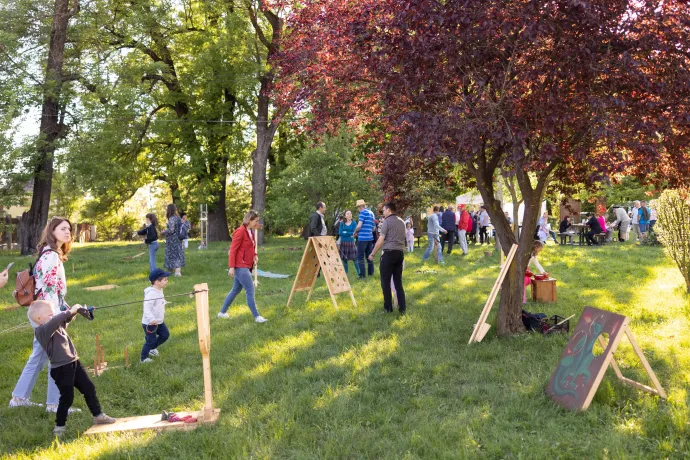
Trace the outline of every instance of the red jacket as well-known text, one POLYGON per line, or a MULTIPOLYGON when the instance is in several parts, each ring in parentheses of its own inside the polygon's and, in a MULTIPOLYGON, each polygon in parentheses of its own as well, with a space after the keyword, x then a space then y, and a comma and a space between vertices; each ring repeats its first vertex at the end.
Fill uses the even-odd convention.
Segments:
POLYGON ((469 214, 466 210, 463 210, 460 217, 460 221, 458 225, 459 230, 464 230, 471 233, 472 227, 471 219, 469 214))
POLYGON ((253 238, 248 233, 252 230, 247 230, 246 226, 242 225, 233 232, 231 245, 229 253, 228 268, 247 268, 252 269, 254 265, 254 259, 256 255, 253 238))

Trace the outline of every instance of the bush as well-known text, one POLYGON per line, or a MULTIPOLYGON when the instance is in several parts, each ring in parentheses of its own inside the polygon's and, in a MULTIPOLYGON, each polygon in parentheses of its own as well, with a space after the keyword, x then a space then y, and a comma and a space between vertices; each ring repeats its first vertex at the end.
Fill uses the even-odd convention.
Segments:
POLYGON ((690 204, 686 195, 677 190, 669 190, 662 193, 657 202, 658 221, 655 227, 659 239, 664 246, 667 253, 676 263, 686 282, 686 289, 690 294, 690 204))

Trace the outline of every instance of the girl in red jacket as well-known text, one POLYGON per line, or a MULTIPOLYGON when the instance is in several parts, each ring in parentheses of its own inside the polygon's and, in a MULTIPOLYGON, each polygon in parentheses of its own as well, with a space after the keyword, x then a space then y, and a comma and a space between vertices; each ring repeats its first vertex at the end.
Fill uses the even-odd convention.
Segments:
POLYGON ((263 323, 268 321, 258 313, 255 301, 255 292, 252 277, 252 270, 258 261, 253 230, 263 228, 259 221, 259 216, 256 211, 251 210, 245 214, 242 225, 233 232, 228 262, 229 270, 228 275, 234 278, 233 288, 227 296, 217 318, 229 318, 227 311, 237 295, 245 288, 247 303, 256 323, 263 323))

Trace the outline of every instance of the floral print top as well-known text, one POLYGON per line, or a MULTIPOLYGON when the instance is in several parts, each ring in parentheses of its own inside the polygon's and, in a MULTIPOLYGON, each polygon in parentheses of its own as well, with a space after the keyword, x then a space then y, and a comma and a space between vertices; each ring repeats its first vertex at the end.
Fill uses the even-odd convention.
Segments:
MULTIPOLYGON (((37 299, 50 301, 54 304, 56 314, 60 312, 60 308, 64 303, 64 298, 67 293, 66 279, 64 266, 56 251, 47 251, 38 260, 34 269, 35 283, 35 292, 38 296, 37 299)), ((50 249, 47 245, 42 251, 50 249)))

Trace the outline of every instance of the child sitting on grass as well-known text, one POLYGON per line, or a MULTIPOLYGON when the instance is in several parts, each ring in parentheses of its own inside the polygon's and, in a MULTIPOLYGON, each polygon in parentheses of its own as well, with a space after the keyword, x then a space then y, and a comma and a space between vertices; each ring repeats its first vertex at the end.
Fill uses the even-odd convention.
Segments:
POLYGON ((159 355, 157 348, 169 338, 169 332, 167 327, 164 323, 165 303, 163 289, 168 285, 168 277, 172 274, 156 267, 148 276, 152 286, 145 289, 144 294, 142 325, 145 332, 145 342, 141 351, 140 362, 145 363, 152 362, 151 357, 155 357, 159 355))
POLYGON ((78 312, 88 317, 89 312, 79 305, 75 305, 69 310, 55 314, 52 303, 48 301, 39 300, 33 302, 29 308, 28 315, 33 322, 38 325, 35 329, 35 337, 47 354, 51 364, 50 374, 59 390, 60 396, 56 416, 56 422, 53 434, 60 436, 65 433, 67 417, 74 398, 74 387, 82 393, 93 416, 94 425, 115 423, 116 419, 108 416, 102 412, 95 387, 80 362, 75 348, 66 330, 67 326, 78 312))

